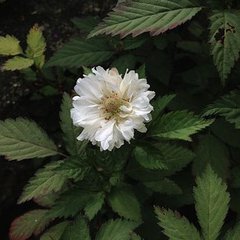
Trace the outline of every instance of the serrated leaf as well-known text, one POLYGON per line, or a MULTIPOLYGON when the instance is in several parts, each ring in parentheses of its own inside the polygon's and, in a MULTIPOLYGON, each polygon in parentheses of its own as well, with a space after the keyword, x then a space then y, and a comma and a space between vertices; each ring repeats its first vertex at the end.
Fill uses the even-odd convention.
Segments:
POLYGON ((235 227, 232 229, 231 229, 227 232, 225 237, 224 240, 238 240, 240 235, 240 223, 237 223, 235 227))
POLYGON ((22 194, 18 201, 18 203, 22 203, 26 201, 46 195, 53 192, 57 192, 60 191, 67 179, 66 173, 65 175, 63 171, 56 171, 56 168, 60 166, 61 162, 59 161, 57 162, 53 162, 48 164, 44 166, 44 168, 39 169, 35 175, 30 179, 28 184, 26 185, 22 194))
POLYGON ((10 160, 20 160, 32 158, 40 158, 54 155, 58 154, 57 149, 53 141, 49 139, 47 135, 35 122, 21 118, 17 118, 16 120, 8 119, 4 121, 0 121, 0 154, 4 155, 10 160))
POLYGON ((71 20, 76 27, 83 31, 88 33, 97 25, 99 21, 99 17, 95 16, 86 16, 88 17, 80 18, 75 18, 71 19, 71 20))
POLYGON ((229 164, 230 166, 229 160, 230 158, 228 150, 225 144, 218 140, 218 139, 211 135, 207 135, 202 138, 201 139, 198 146, 196 150, 196 157, 193 162, 193 172, 196 176, 197 175, 201 174, 205 169, 208 164, 210 164, 215 173, 217 173, 219 177, 225 178, 228 176, 229 172, 229 164))
POLYGON ((43 195, 36 197, 33 198, 33 201, 42 207, 48 208, 52 207, 57 198, 58 198, 59 194, 59 193, 52 192, 46 195, 43 195))
POLYGON ((94 193, 78 189, 72 189, 62 194, 56 201, 53 207, 49 210, 48 215, 48 216, 52 218, 59 217, 64 217, 64 218, 76 216, 80 211, 86 207, 89 201, 92 197, 94 193))
POLYGON ((143 182, 145 186, 155 192, 159 192, 164 194, 173 195, 182 194, 182 191, 180 187, 173 181, 167 178, 164 178, 164 179, 157 181, 149 181, 143 182))
POLYGON ((76 156, 72 156, 74 157, 71 157, 64 159, 56 170, 56 173, 62 174, 75 182, 82 180, 87 172, 89 171, 89 166, 85 165, 87 164, 83 162, 83 158, 76 156))
POLYGON ((28 68, 33 65, 34 61, 32 59, 16 56, 8 60, 3 64, 2 69, 2 70, 6 70, 11 71, 20 70, 28 68))
POLYGON ((167 169, 157 170, 149 170, 140 166, 140 165, 136 164, 134 160, 129 163, 130 168, 128 170, 130 176, 135 179, 139 180, 143 182, 148 181, 158 181, 162 179, 163 177, 172 175, 183 168, 189 163, 191 162, 195 155, 193 152, 188 149, 178 145, 161 142, 155 146, 159 151, 163 157, 162 162, 166 165, 167 169))
POLYGON ((112 62, 111 66, 117 68, 118 72, 121 74, 125 74, 125 73, 127 69, 129 70, 133 70, 135 69, 135 65, 137 61, 136 57, 134 55, 128 54, 126 55, 121 56, 112 62))
POLYGON ((50 219, 46 217, 46 214, 48 210, 38 209, 36 210, 32 210, 17 218, 12 222, 10 227, 9 236, 10 240, 27 240, 32 234, 37 235, 42 232, 45 227, 47 226, 50 221, 50 219))
POLYGON ((73 125, 73 121, 70 115, 70 111, 72 107, 72 100, 70 96, 66 93, 64 93, 61 108, 60 114, 60 118, 61 122, 60 121, 62 131, 64 135, 63 136, 65 143, 67 151, 72 155, 82 155, 83 150, 86 146, 87 141, 78 141, 76 137, 80 134, 80 130, 73 125))
POLYGON ((167 169, 167 167, 164 161, 165 160, 163 155, 162 154, 160 150, 155 147, 150 145, 146 146, 137 146, 134 150, 134 154, 135 158, 140 165, 148 169, 167 169))
POLYGON ((159 120, 152 128, 150 132, 150 136, 159 138, 168 139, 178 139, 182 140, 191 141, 191 137, 190 136, 196 133, 210 125, 213 121, 214 120, 206 120, 198 116, 191 112, 183 111, 178 111, 174 112, 171 112, 163 115, 159 120))
POLYGON ((44 233, 40 238, 40 240, 60 240, 62 235, 69 223, 68 221, 63 221, 65 222, 62 222, 53 226, 46 231, 44 233))
POLYGON ((74 67, 87 66, 92 65, 96 65, 105 61, 109 59, 114 54, 113 50, 106 39, 92 39, 86 40, 78 39, 74 39, 67 43, 51 57, 46 66, 53 66, 74 67))
POLYGON ((89 200, 87 204, 84 209, 85 213, 89 220, 92 220, 96 214, 100 211, 104 203, 105 196, 104 193, 100 192, 100 193, 93 195, 89 200))
POLYGON ((27 48, 26 53, 28 57, 33 59, 37 67, 42 67, 45 61, 45 57, 44 54, 46 47, 46 42, 41 29, 38 25, 34 25, 30 30, 27 36, 27 48))
POLYGON ((131 232, 139 225, 135 222, 128 221, 126 220, 117 219, 115 220, 111 220, 102 225, 98 233, 97 232, 96 240, 110 240, 108 239, 115 240, 129 240, 131 232))
POLYGON ((218 11, 214 11, 213 15, 210 18, 210 41, 212 49, 211 50, 213 57, 214 62, 217 67, 221 79, 223 83, 224 83, 230 73, 232 68, 239 57, 240 47, 240 15, 239 11, 227 10, 222 10, 218 11))
POLYGON ((141 240, 141 237, 138 235, 134 233, 132 233, 130 239, 131 240, 141 240))
POLYGON ((160 115, 163 111, 175 97, 177 95, 173 94, 171 95, 165 95, 156 99, 153 103, 152 105, 153 105, 154 110, 152 114, 152 122, 157 121, 160 116, 160 115))
POLYGON ((159 224, 163 229, 164 234, 169 237, 169 240, 188 240, 192 239, 197 240, 201 240, 200 234, 199 233, 195 226, 190 223, 185 217, 182 217, 177 213, 172 212, 174 211, 162 209, 156 207, 155 210, 156 215, 157 213, 157 218, 160 220, 159 224))
POLYGON ((145 32, 150 32, 151 35, 157 35, 166 31, 174 28, 184 23, 189 20, 197 13, 201 10, 201 7, 194 5, 190 1, 186 0, 182 0, 181 3, 176 0, 163 0, 159 1, 151 0, 130 0, 117 5, 109 15, 109 16, 104 19, 103 22, 90 33, 89 38, 101 34, 110 34, 114 36, 120 34, 121 38, 131 34, 135 37, 145 32))
POLYGON ((132 190, 127 188, 121 187, 116 187, 114 188, 113 188, 108 198, 109 203, 113 211, 117 212, 120 216, 130 220, 137 221, 141 221, 141 211, 140 204, 132 190))
POLYGON ((61 238, 61 240, 81 240, 79 239, 86 240, 91 240, 90 235, 89 229, 87 224, 85 220, 80 216, 71 224, 66 228, 61 238))
POLYGON ((216 240, 220 234, 220 230, 224 222, 225 217, 228 211, 228 206, 230 199, 228 192, 226 191, 227 187, 225 183, 223 183, 221 179, 217 177, 217 176, 213 171, 209 165, 206 170, 202 176, 197 178, 196 183, 197 185, 194 189, 195 206, 199 222, 202 229, 202 232, 205 240, 216 240))
POLYGON ((4 36, 6 37, 0 36, 0 55, 11 55, 13 56, 22 53, 22 50, 19 44, 19 40, 13 36, 8 35, 4 36))
POLYGON ((223 117, 229 122, 236 125, 234 126, 239 129, 240 127, 240 91, 238 90, 235 91, 233 91, 229 94, 224 96, 220 99, 209 105, 204 113, 204 116, 217 115, 219 115, 223 117))
POLYGON ((124 49, 126 50, 130 50, 138 48, 145 43, 147 39, 146 36, 139 36, 135 38, 134 38, 130 36, 129 36, 124 39, 123 40, 124 49))

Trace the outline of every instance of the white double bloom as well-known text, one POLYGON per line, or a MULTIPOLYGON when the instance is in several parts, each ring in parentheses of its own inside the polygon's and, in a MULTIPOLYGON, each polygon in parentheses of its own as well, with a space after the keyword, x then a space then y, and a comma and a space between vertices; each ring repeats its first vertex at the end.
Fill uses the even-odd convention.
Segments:
POLYGON ((111 150, 115 147, 118 148, 124 144, 125 139, 128 143, 134 136, 134 131, 135 129, 140 132, 146 132, 147 130, 144 123, 151 120, 151 112, 153 108, 149 101, 156 95, 153 91, 148 91, 149 87, 147 83, 146 79, 139 79, 138 74, 133 71, 126 72, 123 78, 122 77, 115 68, 105 70, 101 67, 97 67, 96 69, 92 69, 92 73, 83 77, 78 79, 75 87, 75 91, 79 96, 73 97, 73 107, 71 110, 71 115, 74 125, 82 127, 83 130, 77 139, 80 140, 90 140, 92 143, 100 146, 101 150, 111 150))

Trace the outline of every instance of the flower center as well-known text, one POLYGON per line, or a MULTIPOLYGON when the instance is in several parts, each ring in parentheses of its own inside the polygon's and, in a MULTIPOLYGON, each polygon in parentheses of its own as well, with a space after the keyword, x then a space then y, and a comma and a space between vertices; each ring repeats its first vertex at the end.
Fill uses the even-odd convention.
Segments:
POLYGON ((102 106, 105 119, 108 120, 112 118, 116 118, 117 120, 119 117, 119 113, 121 112, 120 107, 124 105, 127 105, 128 101, 123 99, 119 97, 117 93, 113 92, 112 93, 112 94, 106 97, 103 97, 102 102, 102 106))

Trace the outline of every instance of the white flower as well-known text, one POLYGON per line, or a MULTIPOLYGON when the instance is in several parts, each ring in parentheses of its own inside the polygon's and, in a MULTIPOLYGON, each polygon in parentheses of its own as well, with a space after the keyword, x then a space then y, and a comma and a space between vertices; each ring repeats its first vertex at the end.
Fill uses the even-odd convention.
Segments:
POLYGON ((101 150, 111 150, 115 147, 118 148, 124 144, 125 139, 128 143, 134 136, 134 131, 135 129, 140 132, 146 132, 147 130, 144 123, 151 120, 151 112, 153 108, 149 101, 156 95, 153 91, 148 91, 149 86, 147 83, 146 79, 139 79, 138 74, 133 71, 126 72, 123 78, 122 77, 115 68, 105 70, 101 67, 97 67, 96 69, 92 69, 92 73, 83 77, 78 79, 74 89, 79 96, 73 97, 73 107, 71 110, 71 115, 74 125, 82 127, 83 130, 77 139, 80 140, 90 140, 92 143, 100 146, 101 150))

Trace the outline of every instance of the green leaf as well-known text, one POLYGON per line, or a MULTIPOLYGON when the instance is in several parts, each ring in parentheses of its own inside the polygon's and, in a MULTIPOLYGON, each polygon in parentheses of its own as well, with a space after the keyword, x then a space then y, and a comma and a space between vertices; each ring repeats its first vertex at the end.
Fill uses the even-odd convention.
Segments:
POLYGON ((22 194, 18 201, 18 203, 22 203, 26 201, 46 195, 53 192, 57 192, 60 191, 67 179, 67 176, 62 172, 56 171, 56 168, 60 166, 61 162, 59 161, 57 162, 52 162, 44 166, 44 168, 39 169, 35 175, 29 181, 27 185, 26 185, 22 194))
POLYGON ((202 232, 205 240, 217 240, 221 228, 224 222, 225 217, 228 211, 228 206, 230 198, 228 193, 226 191, 227 187, 225 183, 223 183, 221 179, 217 177, 217 176, 213 171, 209 165, 206 170, 202 176, 198 177, 196 181, 197 185, 194 189, 194 197, 196 202, 195 206, 199 222, 202 229, 202 232))
POLYGON ((48 216, 52 218, 59 217, 64 217, 64 218, 76 216, 80 211, 86 207, 90 199, 92 199, 93 193, 78 189, 75 188, 63 193, 55 203, 53 207, 49 210, 48 216))
POLYGON ((89 200, 85 208, 84 207, 85 215, 89 218, 87 219, 92 220, 96 214, 100 211, 104 203, 104 199, 105 197, 104 193, 100 192, 92 196, 89 200))
POLYGON ((32 210, 17 218, 11 223, 9 234, 11 240, 27 240, 32 234, 36 235, 40 234, 50 221, 50 219, 46 217, 46 214, 48 210, 38 209, 36 210, 32 210))
POLYGON ((13 36, 8 35, 4 36, 6 37, 0 36, 0 55, 13 55, 21 54, 22 52, 22 50, 19 44, 19 40, 13 36))
POLYGON ((238 240, 240 235, 240 223, 237 223, 235 227, 227 232, 226 236, 225 236, 224 240, 238 240))
POLYGON ((59 50, 51 57, 46 66, 53 66, 74 67, 87 66, 92 65, 96 65, 105 61, 111 58, 114 52, 110 45, 108 41, 104 39, 92 39, 86 40, 78 39, 74 39, 69 42, 63 46, 63 48, 59 50))
POLYGON ((212 104, 208 106, 204 114, 204 116, 217 115, 219 115, 223 117, 229 122, 235 124, 235 127, 239 129, 240 129, 240 91, 238 90, 234 91, 233 91, 229 94, 224 96, 220 99, 216 101, 212 104))
POLYGON ((32 59, 16 56, 8 60, 3 64, 2 69, 3 70, 7 70, 11 71, 20 70, 28 68, 34 64, 32 63, 34 63, 32 59))
POLYGON ((71 19, 71 20, 75 26, 84 32, 85 32, 89 33, 98 23, 99 21, 99 17, 93 16, 86 16, 88 17, 80 18, 75 18, 71 19))
POLYGON ((113 210, 113 211, 117 212, 120 216, 130 220, 137 221, 141 221, 141 213, 140 204, 134 193, 130 189, 123 187, 117 187, 113 188, 108 198, 109 203, 113 210))
POLYGON ((175 195, 182 194, 182 191, 180 187, 173 181, 167 178, 164 178, 164 179, 157 181, 149 181, 143 182, 145 186, 152 190, 152 191, 157 192, 164 193, 162 194, 175 195))
POLYGON ((135 158, 141 166, 142 166, 149 169, 167 169, 167 167, 164 161, 165 160, 160 150, 153 146, 149 145, 147 146, 137 146, 134 150, 134 154, 135 158))
POLYGON ((175 97, 177 95, 173 94, 171 95, 165 95, 156 99, 153 103, 152 105, 153 105, 154 110, 152 114, 152 122, 157 121, 160 116, 160 115, 163 111, 175 97))
POLYGON ((42 129, 38 127, 36 123, 22 118, 17 118, 16 120, 8 119, 4 121, 0 121, 0 154, 4 155, 10 160, 20 160, 32 158, 40 158, 54 155, 58 154, 57 149, 53 141, 49 139, 47 135, 42 129))
POLYGON ((71 224, 66 228, 64 232, 62 238, 61 236, 61 240, 81 240, 79 239, 87 240, 91 240, 88 226, 85 220, 80 216, 71 224))
POLYGON ((138 48, 145 43, 147 39, 146 36, 142 36, 144 35, 140 36, 134 38, 130 36, 129 36, 124 39, 123 40, 124 50, 130 50, 138 48))
POLYGON ((71 179, 75 182, 82 180, 87 172, 89 171, 89 166, 86 165, 86 163, 84 163, 82 158, 77 156, 72 156, 74 157, 71 157, 64 159, 56 170, 56 172, 59 172, 59 174, 63 174, 70 179, 71 179))
POLYGON ((72 100, 70 96, 66 93, 64 93, 61 108, 60 114, 60 118, 61 122, 60 121, 62 131, 64 135, 63 136, 65 143, 67 151, 72 155, 77 155, 82 154, 82 152, 86 146, 86 141, 79 141, 78 142, 77 137, 80 133, 80 129, 75 127, 73 124, 73 121, 70 115, 70 111, 72 107, 72 100))
POLYGON ((65 222, 62 222, 53 226, 46 231, 45 232, 40 238, 40 240, 60 240, 62 235, 69 223, 68 221, 63 221, 65 222))
POLYGON ((120 57, 113 61, 111 65, 112 67, 116 67, 119 73, 121 74, 125 74, 125 73, 127 69, 130 70, 134 70, 135 68, 136 61, 137 61, 134 55, 127 54, 127 55, 120 56, 120 57))
POLYGON ((214 120, 206 120, 198 116, 193 114, 192 112, 182 111, 177 111, 175 112, 171 112, 164 115, 163 115, 150 131, 150 135, 153 137, 163 138, 168 139, 178 139, 182 140, 191 141, 191 137, 190 136, 205 128, 210 125, 213 121, 214 120))
POLYGON ((239 11, 227 10, 223 10, 219 11, 214 11, 213 15, 210 18, 211 23, 210 26, 210 41, 212 49, 211 50, 213 57, 214 62, 217 67, 221 79, 223 83, 224 83, 230 73, 232 68, 239 57, 240 45, 240 15, 239 11))
POLYGON ((137 223, 125 220, 117 219, 115 220, 111 220, 102 225, 98 233, 97 232, 96 240, 110 240, 108 239, 115 240, 129 240, 131 232, 139 225, 137 223))
POLYGON ((195 226, 190 223, 185 217, 181 217, 178 213, 174 213, 173 211, 169 210, 161 209, 157 207, 155 209, 155 213, 157 214, 157 218, 160 220, 159 225, 164 229, 163 231, 165 235, 169 237, 169 240, 188 240, 192 239, 197 240, 201 240, 200 234, 199 233, 195 226))
POLYGON ((89 38, 101 34, 107 34, 116 35, 120 34, 121 38, 131 34, 135 37, 145 32, 150 32, 151 35, 157 35, 166 31, 174 28, 184 23, 189 20, 197 13, 201 10, 202 7, 196 6, 187 0, 182 0, 180 4, 178 0, 163 0, 159 1, 149 0, 130 0, 117 5, 109 15, 109 16, 105 18, 103 22, 90 33, 89 38))
POLYGON ((135 179, 139 180, 143 182, 150 181, 157 181, 162 180, 163 177, 172 175, 183 168, 189 163, 191 162, 195 155, 193 152, 186 148, 173 144, 166 143, 161 142, 155 146, 158 150, 160 153, 162 157, 161 159, 162 163, 166 166, 166 169, 158 170, 150 170, 142 167, 134 161, 130 162, 128 167, 130 167, 128 170, 130 176, 135 179))
POLYGON ((201 174, 205 169, 208 164, 210 164, 215 173, 217 173, 221 178, 225 178, 228 176, 229 172, 229 160, 230 158, 228 150, 225 144, 218 140, 218 139, 211 135, 207 135, 202 138, 201 139, 197 148, 196 153, 196 157, 193 162, 193 172, 196 176, 197 175, 201 174))
POLYGON ((138 235, 134 233, 132 233, 130 239, 131 240, 141 240, 141 237, 138 235))

